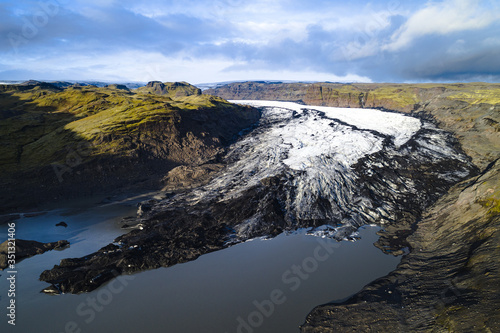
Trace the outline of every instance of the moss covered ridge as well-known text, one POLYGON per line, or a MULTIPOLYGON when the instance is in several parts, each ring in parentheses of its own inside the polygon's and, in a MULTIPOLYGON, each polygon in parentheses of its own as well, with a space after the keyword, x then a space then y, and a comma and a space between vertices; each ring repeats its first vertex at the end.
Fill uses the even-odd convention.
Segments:
POLYGON ((42 193, 44 189, 55 189, 56 197, 60 196, 70 184, 77 184, 85 192, 95 192, 84 184, 84 177, 90 183, 95 182, 108 184, 125 183, 125 169, 147 164, 143 178, 156 171, 162 176, 176 165, 200 164, 216 157, 229 142, 242 130, 257 120, 258 112, 251 108, 234 105, 218 97, 201 94, 199 89, 187 83, 164 83, 152 82, 142 89, 131 91, 117 84, 102 88, 75 85, 62 89, 46 83, 35 83, 27 85, 0 85, 0 168, 2 187, 2 203, 11 199, 10 191, 19 192, 23 188, 42 193))
POLYGON ((381 83, 351 84, 327 83, 289 83, 273 84, 258 82, 246 82, 242 83, 233 83, 213 89, 208 89, 204 93, 220 96, 229 99, 257 99, 276 100, 301 101, 308 105, 350 107, 366 107, 383 108, 405 112, 409 112, 428 102, 434 98, 446 99, 466 102, 473 104, 479 104, 483 103, 494 104, 500 103, 500 84, 480 83, 470 83, 442 84, 436 83, 414 84, 385 84, 381 83))

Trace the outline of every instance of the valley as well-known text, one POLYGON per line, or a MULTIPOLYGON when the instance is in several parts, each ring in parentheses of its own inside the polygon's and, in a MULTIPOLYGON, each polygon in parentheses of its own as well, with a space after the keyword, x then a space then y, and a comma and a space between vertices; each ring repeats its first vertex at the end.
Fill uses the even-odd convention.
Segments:
POLYGON ((186 83, 152 82, 134 91, 118 86, 61 88, 44 84, 2 87, 3 127, 4 136, 3 209, 7 212, 49 203, 56 204, 68 196, 83 197, 98 194, 112 201, 112 195, 156 189, 157 195, 139 203, 137 213, 120 221, 124 233, 102 247, 80 257, 64 258, 54 267, 41 272, 40 279, 50 284, 43 290, 50 294, 91 292, 120 275, 127 276, 134 273, 194 261, 201 256, 261 237, 272 238, 305 228, 313 235, 339 240, 355 240, 358 228, 368 225, 381 226, 375 246, 387 255, 403 256, 396 270, 374 281, 349 299, 316 307, 303 321, 302 332, 337 332, 370 329, 383 332, 396 327, 401 331, 440 330, 469 328, 487 331, 498 324, 499 251, 497 245, 499 217, 498 162, 500 143, 498 85, 476 84, 368 84, 234 83, 203 91, 186 83))

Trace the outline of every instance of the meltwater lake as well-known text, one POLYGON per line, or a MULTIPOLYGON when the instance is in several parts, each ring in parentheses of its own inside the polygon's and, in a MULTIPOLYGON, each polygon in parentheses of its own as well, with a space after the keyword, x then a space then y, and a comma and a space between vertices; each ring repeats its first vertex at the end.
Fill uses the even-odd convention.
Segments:
MULTIPOLYGON (((16 327, 7 324, 8 286, 6 271, 0 271, 0 305, 3 312, 0 324, 0 332, 45 332, 49 333, 72 332, 242 332, 298 332, 308 313, 317 305, 344 299, 357 292, 365 285, 395 269, 401 258, 384 254, 373 245, 377 238, 378 227, 366 226, 358 231, 359 240, 355 242, 333 240, 309 235, 305 229, 287 235, 283 234, 273 239, 254 239, 217 252, 207 254, 194 261, 169 267, 119 277, 91 293, 50 296, 39 292, 49 284, 37 280, 41 272, 52 267, 64 258, 85 256, 108 244, 125 231, 119 228, 121 218, 135 214, 139 199, 104 205, 88 204, 49 211, 39 216, 16 220, 16 238, 48 242, 64 239, 70 241, 71 247, 62 251, 52 251, 21 261, 17 266, 16 297, 16 327), (55 223, 65 221, 69 227, 56 227, 55 223)), ((0 239, 7 239, 7 225, 0 225, 0 239)))

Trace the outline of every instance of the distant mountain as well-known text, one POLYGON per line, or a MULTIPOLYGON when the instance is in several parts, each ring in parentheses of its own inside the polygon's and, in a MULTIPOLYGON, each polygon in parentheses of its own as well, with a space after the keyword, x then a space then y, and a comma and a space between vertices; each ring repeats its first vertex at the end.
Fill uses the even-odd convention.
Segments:
POLYGON ((148 93, 167 96, 172 97, 181 97, 194 95, 196 96, 201 95, 201 90, 198 88, 186 82, 167 82, 163 83, 159 81, 151 81, 146 86, 135 89, 137 93, 148 93))
MULTIPOLYGON (((199 87, 202 91, 204 91, 208 89, 213 89, 222 87, 227 85, 247 82, 249 81, 243 80, 238 80, 234 81, 226 81, 222 82, 206 83, 195 84, 195 86, 199 87)), ((251 81, 254 82, 264 84, 273 84, 294 83, 313 83, 317 81, 304 81, 282 80, 259 80, 257 81, 251 81)))
POLYGON ((147 84, 146 83, 138 82, 112 82, 90 81, 68 80, 70 81, 54 81, 49 83, 62 87, 66 87, 70 85, 77 84, 84 86, 93 85, 91 86, 101 87, 105 87, 112 84, 119 84, 125 86, 130 89, 135 89, 143 86, 147 84))

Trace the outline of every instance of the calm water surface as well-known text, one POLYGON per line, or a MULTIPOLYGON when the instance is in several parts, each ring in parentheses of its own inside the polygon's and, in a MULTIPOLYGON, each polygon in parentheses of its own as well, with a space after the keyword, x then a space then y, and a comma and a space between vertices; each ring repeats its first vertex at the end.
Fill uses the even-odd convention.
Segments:
MULTIPOLYGON (((121 217, 135 214, 135 201, 102 207, 56 210, 41 216, 20 219, 16 222, 17 238, 45 242, 68 239, 72 247, 63 251, 52 251, 24 260, 17 265, 16 300, 17 308, 16 327, 7 324, 6 308, 8 303, 6 272, 0 272, 1 332, 45 332, 49 333, 72 332, 180 332, 299 332, 298 327, 315 306, 348 297, 373 280, 386 274, 395 268, 401 259, 386 255, 374 247, 376 227, 366 227, 358 231, 362 239, 356 242, 337 242, 307 235, 302 231, 289 235, 281 235, 271 240, 258 239, 205 255, 192 262, 118 278, 95 291, 87 294, 51 296, 39 293, 48 284, 38 281, 40 273, 58 263, 63 258, 84 256, 106 245, 123 232, 117 224, 121 217), (66 221, 68 228, 54 227, 59 221, 66 221)), ((6 239, 7 226, 0 227, 0 240, 6 239)))

